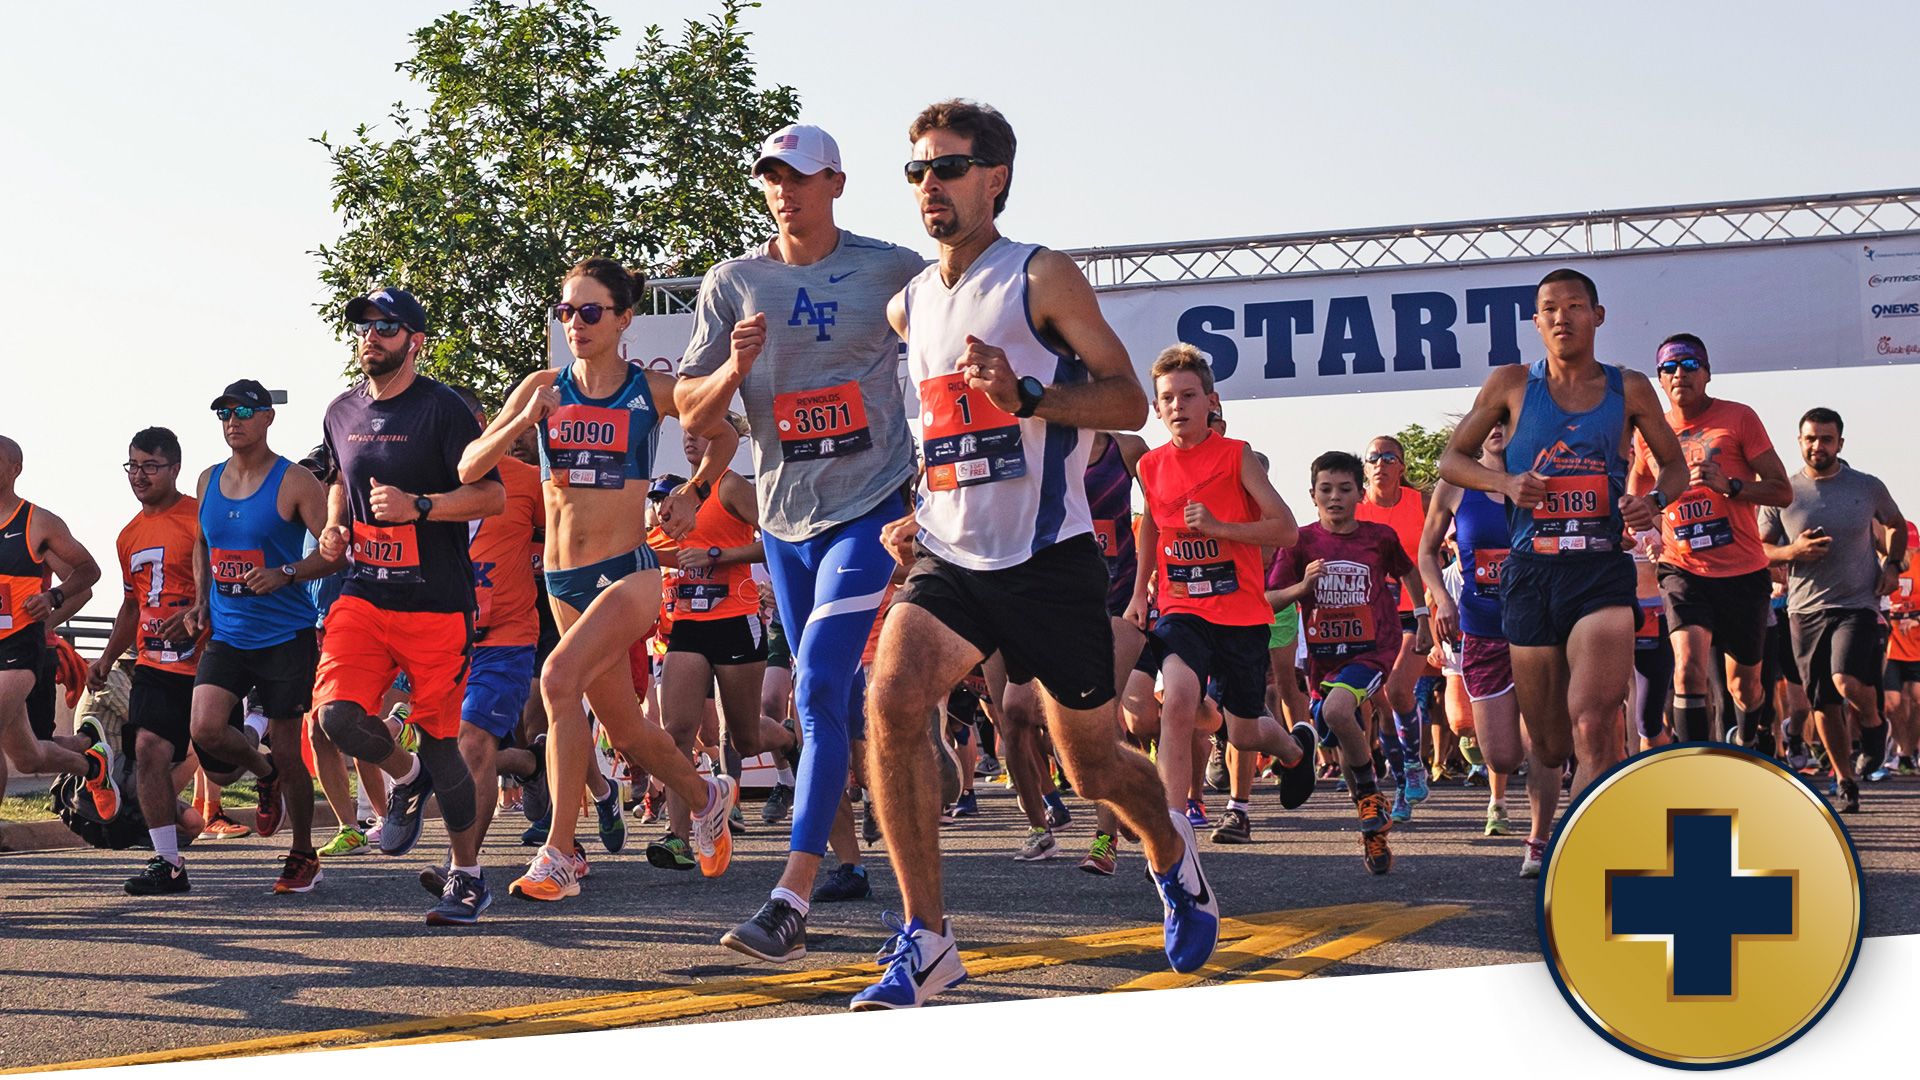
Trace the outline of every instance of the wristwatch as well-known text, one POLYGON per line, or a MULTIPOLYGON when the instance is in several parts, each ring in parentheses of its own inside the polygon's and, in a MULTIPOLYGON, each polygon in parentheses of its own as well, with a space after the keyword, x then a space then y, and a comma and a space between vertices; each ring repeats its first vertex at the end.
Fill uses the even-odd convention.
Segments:
POLYGON ((59 586, 55 586, 45 591, 50 600, 52 608, 57 609, 63 606, 66 602, 67 598, 63 588, 59 586))
POLYGON ((721 558, 724 550, 718 546, 711 546, 707 551, 708 557, 717 563, 721 558))
POLYGON ((1045 385, 1033 376, 1020 377, 1017 383, 1020 405, 1014 415, 1018 418, 1031 418, 1045 395, 1045 385))
POLYGON ((288 563, 279 567, 280 572, 287 577, 288 585, 297 582, 297 572, 294 564, 288 563))
POLYGON ((1728 478, 1728 488, 1727 497, 1730 499, 1737 499, 1745 486, 1745 482, 1738 478, 1728 478))
POLYGON ((1663 511, 1667 508, 1668 500, 1663 491, 1656 488, 1649 493, 1648 497, 1655 506, 1657 510, 1663 511))
POLYGON ((422 495, 414 498, 414 505, 418 513, 417 521, 426 521, 433 507, 433 503, 429 496, 422 495))
POLYGON ((690 482, 694 492, 701 502, 707 501, 711 493, 711 484, 697 479, 690 482))

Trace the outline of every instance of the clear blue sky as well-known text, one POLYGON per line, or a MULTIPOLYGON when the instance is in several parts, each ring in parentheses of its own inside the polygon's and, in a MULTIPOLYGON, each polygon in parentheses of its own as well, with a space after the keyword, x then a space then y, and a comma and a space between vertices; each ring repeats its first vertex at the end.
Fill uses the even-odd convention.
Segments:
MULTIPOLYGON (((836 133, 851 177, 841 223, 930 251, 898 174, 908 120, 924 102, 961 94, 1000 106, 1021 135, 1018 176, 1002 229, 1018 238, 1069 247, 1887 188, 1920 183, 1920 145, 1901 116, 1911 96, 1911 61, 1877 31, 1885 5, 1827 5, 1810 27, 1805 7, 1781 4, 1337 5, 976 2, 950 5, 774 0, 746 17, 763 78, 798 88, 805 118, 836 133), (1834 26, 1853 28, 1844 48, 1821 37, 1834 26)), ((383 119, 392 101, 421 99, 395 69, 410 33, 453 3, 395 3, 108 5, 80 17, 62 5, 7 6, 0 41, 0 100, 7 103, 0 191, 0 302, 6 337, 4 430, 27 448, 21 491, 65 515, 104 563, 134 503, 117 468, 133 429, 163 423, 182 434, 190 477, 224 450, 205 405, 229 379, 248 374, 293 392, 274 433, 281 452, 310 447, 346 352, 318 318, 315 246, 335 236, 326 159, 309 138, 383 119)), ((1792 465, 1791 422, 1815 395, 1848 415, 1848 457, 1920 508, 1920 467, 1909 463, 1911 374, 1870 371, 1725 377, 1715 389, 1757 407, 1792 465)), ((1236 407, 1236 432, 1274 456, 1283 494, 1306 455, 1409 422, 1440 423, 1465 395, 1437 393, 1352 399, 1236 407), (1355 421, 1329 418, 1330 401, 1355 421)), ((627 30, 705 15, 705 3, 602 3, 627 30)), ((112 569, 96 613, 116 603, 112 569)))

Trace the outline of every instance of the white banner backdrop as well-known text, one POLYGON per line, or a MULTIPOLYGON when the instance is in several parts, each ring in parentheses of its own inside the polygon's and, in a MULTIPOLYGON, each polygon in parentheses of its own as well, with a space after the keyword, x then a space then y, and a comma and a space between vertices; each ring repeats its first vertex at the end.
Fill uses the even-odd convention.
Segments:
MULTIPOLYGON (((1165 345, 1186 340, 1210 356, 1223 399, 1252 399, 1478 386, 1492 366, 1530 361, 1543 354, 1531 320, 1537 280, 1559 264, 1579 269, 1595 280, 1608 318, 1599 335, 1599 357, 1648 372, 1659 341, 1682 330, 1704 338, 1717 374, 1891 364, 1920 364, 1920 239, 1898 238, 1871 244, 1841 240, 1703 250, 1671 250, 1552 262, 1548 260, 1120 289, 1101 293, 1102 307, 1142 374, 1165 345)), ((622 342, 626 356, 672 371, 691 334, 691 315, 636 318, 622 342)), ((553 334, 555 363, 567 359, 563 337, 553 334)))

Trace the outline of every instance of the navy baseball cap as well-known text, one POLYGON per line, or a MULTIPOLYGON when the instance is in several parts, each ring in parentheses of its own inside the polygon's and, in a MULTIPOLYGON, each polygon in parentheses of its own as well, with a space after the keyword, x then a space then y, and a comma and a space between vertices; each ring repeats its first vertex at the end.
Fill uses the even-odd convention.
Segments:
POLYGON ((272 409, 275 405, 286 401, 285 391, 270 391, 260 382, 250 379, 241 379, 228 385, 220 396, 213 401, 210 407, 216 409, 228 405, 242 405, 260 409, 272 409))
POLYGON ((425 333, 427 328, 426 313, 418 301, 407 290, 391 287, 383 287, 366 296, 354 299, 347 304, 344 311, 344 320, 350 323, 374 320, 373 312, 398 321, 414 332, 425 333))

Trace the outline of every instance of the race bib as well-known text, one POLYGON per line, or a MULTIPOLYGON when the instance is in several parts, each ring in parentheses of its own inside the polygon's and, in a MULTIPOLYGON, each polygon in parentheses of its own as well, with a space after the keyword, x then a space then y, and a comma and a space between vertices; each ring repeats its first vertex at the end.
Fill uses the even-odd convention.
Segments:
POLYGON ((250 573, 263 567, 264 555, 261 550, 238 550, 211 548, 209 554, 214 580, 214 591, 220 595, 242 597, 256 595, 245 585, 245 580, 250 573))
POLYGON ((1608 532, 1611 509, 1608 500, 1609 480, 1605 475, 1547 476, 1545 497, 1532 512, 1534 527, 1533 550, 1539 554, 1557 554, 1569 552, 1602 552, 1615 550, 1618 544, 1608 532))
POLYGON ((1661 615, 1662 609, 1659 605, 1649 606, 1643 605, 1638 608, 1639 618, 1635 632, 1636 648, 1642 650, 1656 649, 1659 644, 1661 615))
POLYGON ((922 406, 923 450, 929 491, 945 491, 1023 477, 1027 471, 1018 419, 993 404, 984 393, 969 387, 965 378, 956 372, 925 379, 918 385, 922 406))
POLYGON ((0 582, 0 631, 10 631, 16 628, 13 615, 14 607, 14 601, 12 585, 0 582))
POLYGON ((416 528, 412 523, 386 526, 355 522, 353 526, 353 574, 361 579, 397 583, 421 583, 425 579, 420 567, 416 528))
POLYGON ((630 410, 578 404, 562 405, 541 422, 548 451, 550 475, 555 487, 624 488, 631 415, 630 410))
POLYGON ((1705 489, 1694 489, 1666 509, 1666 519, 1676 544, 1694 550, 1708 549, 1733 544, 1734 538, 1726 499, 1718 493, 1705 489))
POLYGON ((172 664, 193 660, 196 642, 189 640, 176 640, 164 636, 161 631, 162 620, 174 613, 166 609, 146 608, 142 613, 140 640, 140 653, 143 658, 159 664, 172 664))
POLYGON ((1222 557, 1220 541, 1193 530, 1180 529, 1162 543, 1169 595, 1176 598, 1197 599, 1231 594, 1238 590, 1237 569, 1231 557, 1222 557))
POLYGON ((1104 557, 1111 559, 1120 557, 1121 551, 1119 542, 1120 530, 1124 527, 1130 527, 1130 523, 1124 523, 1111 519, 1093 519, 1092 524, 1094 537, 1104 557))
POLYGON ((848 455, 871 449, 872 439, 858 382, 850 381, 836 386, 776 395, 774 402, 774 413, 783 461, 810 460, 848 455))
POLYGON ((712 579, 712 566, 681 571, 676 577, 674 588, 676 610, 689 614, 696 614, 709 612, 729 595, 728 583, 712 579))
POLYGON ((1306 627, 1306 639, 1309 655, 1321 658, 1335 658, 1367 652, 1375 646, 1377 637, 1373 609, 1369 606, 1347 606, 1343 607, 1316 607, 1306 627))
POLYGON ((1510 553, 1510 549, 1481 549, 1474 552, 1473 582, 1477 588, 1483 591, 1499 589, 1504 563, 1510 553))

